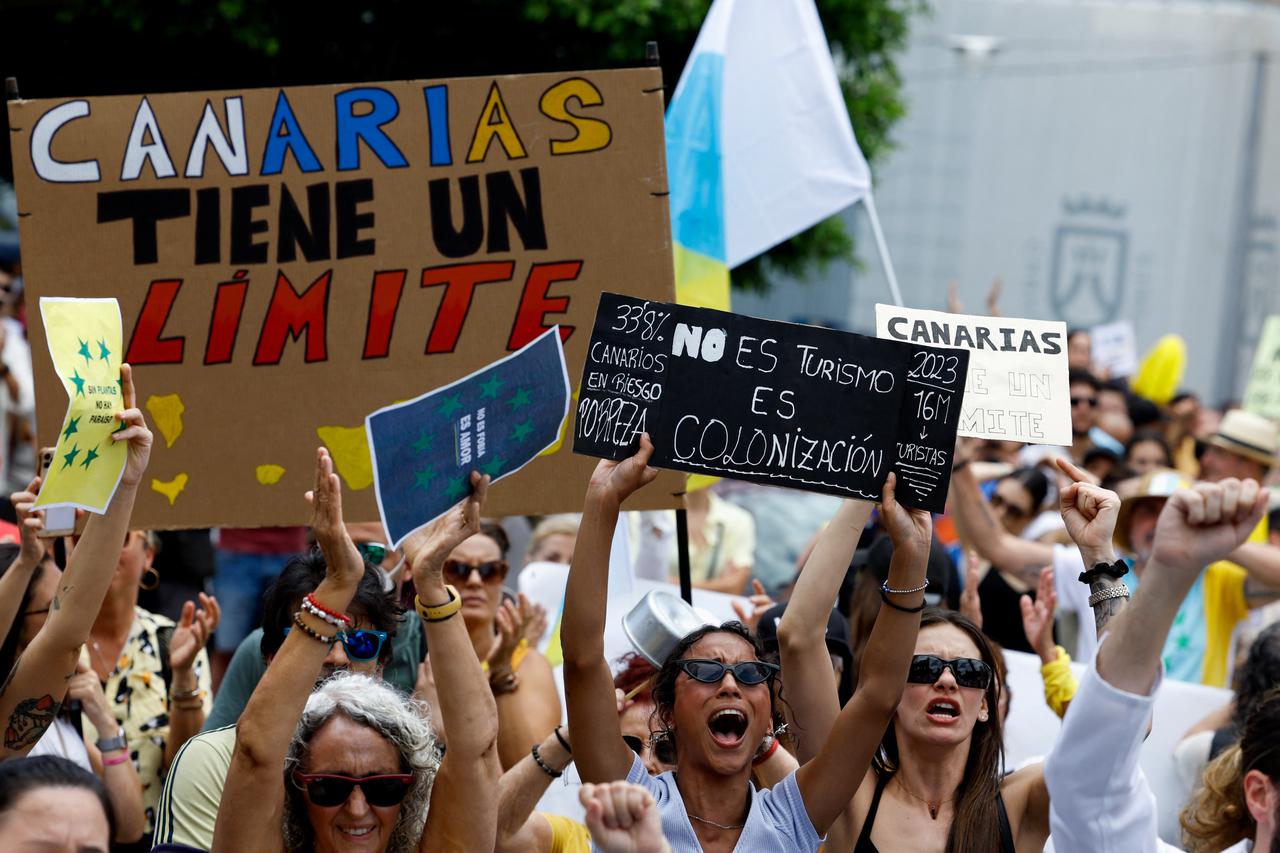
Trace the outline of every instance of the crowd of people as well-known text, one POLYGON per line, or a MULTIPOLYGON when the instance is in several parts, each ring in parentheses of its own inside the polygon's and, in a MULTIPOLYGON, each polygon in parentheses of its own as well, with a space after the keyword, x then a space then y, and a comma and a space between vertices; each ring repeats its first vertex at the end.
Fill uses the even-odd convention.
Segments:
POLYGON ((1 321, 3 464, 13 492, 0 538, 0 722, 0 848, 23 850, 610 850, 1030 851, 1095 851, 1280 849, 1280 426, 1246 410, 1212 410, 1187 393, 1159 406, 1092 369, 1086 332, 1070 336, 1072 445, 1059 448, 959 439, 946 514, 903 507, 890 473, 879 502, 831 501, 790 515, 776 508, 810 495, 726 483, 692 491, 687 502, 694 585, 731 596, 738 619, 688 632, 657 665, 635 653, 611 660, 606 651, 610 564, 623 526, 637 574, 665 582, 675 573, 673 525, 664 514, 623 513, 626 500, 656 477, 647 435, 630 458, 597 464, 580 515, 498 519, 483 516, 490 479, 472 473, 470 495, 393 550, 378 524, 348 523, 333 459, 319 447, 305 528, 153 534, 130 523, 152 442, 127 365, 116 440, 128 446, 126 467, 110 507, 69 537, 46 536, 36 502, 42 478, 17 445, 31 440, 30 355, 11 357, 11 339, 23 337, 20 309, 1 321), (1162 682, 1181 681, 1232 689, 1231 698, 1185 732, 1172 756, 1186 788, 1179 839, 1160 839, 1156 797, 1138 759, 1162 682), (1063 720, 1043 759, 1014 768, 1004 761, 1010 656, 1039 656, 1042 702, 1063 720), (554 615, 518 590, 522 567, 551 564, 566 572, 562 611, 554 615), (576 813, 546 798, 571 767, 580 781, 576 813), (793 541, 794 563, 779 564, 778 541, 793 541))

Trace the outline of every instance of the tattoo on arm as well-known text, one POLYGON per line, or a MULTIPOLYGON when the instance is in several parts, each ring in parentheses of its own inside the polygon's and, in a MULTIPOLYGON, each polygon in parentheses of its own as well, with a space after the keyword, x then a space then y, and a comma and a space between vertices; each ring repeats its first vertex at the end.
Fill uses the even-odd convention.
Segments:
POLYGON ((5 731, 5 748, 12 750, 24 749, 34 745, 42 736, 52 723, 60 707, 60 702, 47 694, 39 699, 25 699, 19 702, 10 718, 5 731))
MULTIPOLYGON (((1111 598, 1092 606, 1095 618, 1096 635, 1100 638, 1109 622, 1124 609, 1128 602, 1127 598, 1111 598)), ((1090 584, 1090 594, 1095 593, 1102 590, 1124 585, 1122 581, 1101 575, 1090 584)))

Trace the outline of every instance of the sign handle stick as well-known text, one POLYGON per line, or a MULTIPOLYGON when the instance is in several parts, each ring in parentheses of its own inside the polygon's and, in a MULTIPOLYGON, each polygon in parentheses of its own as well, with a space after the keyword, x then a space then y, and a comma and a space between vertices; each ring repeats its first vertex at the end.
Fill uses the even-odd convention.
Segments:
POLYGON ((868 193, 862 200, 867 211, 880 260, 887 279, 891 297, 895 305, 900 306, 904 305, 892 263, 882 231, 872 196, 868 193))
POLYGON ((676 519, 677 549, 681 598, 692 605, 691 569, 689 551, 689 536, 686 508, 675 509, 676 519))

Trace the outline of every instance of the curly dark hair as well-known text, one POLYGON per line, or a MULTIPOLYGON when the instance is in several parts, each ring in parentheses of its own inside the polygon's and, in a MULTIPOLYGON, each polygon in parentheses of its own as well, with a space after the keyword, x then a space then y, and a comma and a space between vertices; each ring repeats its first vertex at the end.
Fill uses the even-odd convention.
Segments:
MULTIPOLYGON (((739 621, 733 620, 718 625, 706 625, 692 632, 683 638, 658 670, 652 691, 656 715, 663 736, 675 743, 673 731, 669 721, 675 705, 677 680, 682 672, 678 663, 684 659, 690 648, 705 636, 716 632, 728 633, 739 637, 750 644, 757 659, 768 660, 765 650, 753 632, 739 621)), ((785 721, 779 709, 779 703, 785 704, 781 686, 775 678, 767 682, 769 687, 772 729, 776 729, 785 721)))
MULTIPOLYGON (((291 559, 264 593, 263 632, 259 647, 264 659, 269 659, 278 652, 284 641, 285 629, 293 625, 293 616, 303 598, 319 586, 327 572, 326 561, 318 548, 291 559)), ((356 616, 362 617, 372 629, 387 632, 388 640, 383 646, 378 661, 384 665, 392 658, 392 639, 404 613, 388 592, 384 592, 381 571, 366 562, 364 574, 348 609, 356 616)))
POLYGON ((1263 702, 1267 695, 1280 681, 1280 622, 1269 625, 1257 636, 1250 648, 1247 659, 1236 677, 1236 703, 1232 721, 1237 731, 1243 732, 1246 721, 1254 709, 1263 702))

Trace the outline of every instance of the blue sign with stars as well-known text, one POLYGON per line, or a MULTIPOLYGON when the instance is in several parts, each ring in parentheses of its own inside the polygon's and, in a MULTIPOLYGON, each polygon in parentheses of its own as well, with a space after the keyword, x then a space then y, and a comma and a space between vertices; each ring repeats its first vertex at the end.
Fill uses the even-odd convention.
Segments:
POLYGON ((562 425, 569 409, 570 390, 559 330, 556 326, 522 349, 447 386, 429 392, 412 400, 380 409, 365 419, 374 472, 376 494, 382 521, 393 546, 398 548, 406 536, 437 518, 470 492, 469 476, 472 469, 491 476, 494 482, 514 473, 559 441, 562 425))

